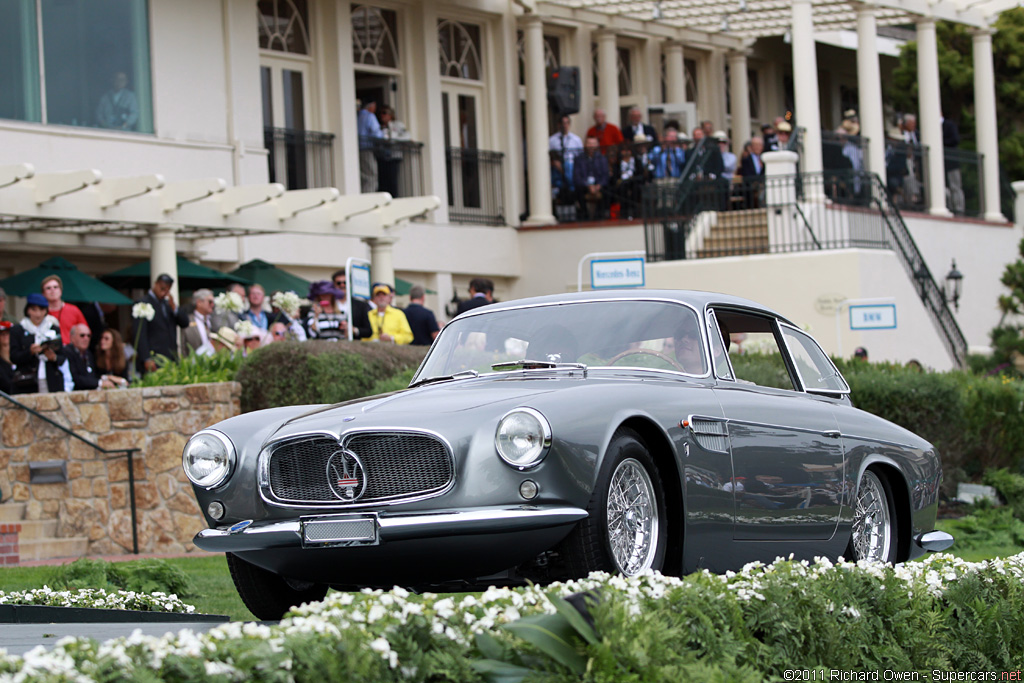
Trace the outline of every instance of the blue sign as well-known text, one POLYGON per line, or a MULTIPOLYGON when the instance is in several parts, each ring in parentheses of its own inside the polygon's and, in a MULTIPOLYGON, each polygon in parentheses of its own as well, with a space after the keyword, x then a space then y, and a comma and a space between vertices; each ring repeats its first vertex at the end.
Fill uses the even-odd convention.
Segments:
POLYGON ((855 330, 880 329, 895 329, 897 325, 896 304, 882 304, 880 305, 853 305, 849 307, 850 323, 850 329, 855 330))
POLYGON ((591 289, 625 287, 643 287, 645 283, 645 260, 641 258, 630 258, 626 259, 591 260, 591 289))

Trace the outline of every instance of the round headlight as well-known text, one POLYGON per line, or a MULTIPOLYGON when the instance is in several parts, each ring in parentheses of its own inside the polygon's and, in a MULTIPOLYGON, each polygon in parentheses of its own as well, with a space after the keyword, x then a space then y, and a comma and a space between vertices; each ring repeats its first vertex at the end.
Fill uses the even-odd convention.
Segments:
POLYGON ((183 452, 183 468, 189 479, 198 486, 209 489, 218 486, 226 480, 232 469, 235 458, 235 449, 230 440, 222 433, 212 430, 205 430, 194 435, 187 443, 183 452))
POLYGON ((507 464, 520 469, 526 469, 538 465, 546 454, 551 444, 551 429, 549 424, 541 413, 531 408, 516 408, 505 415, 499 420, 495 437, 495 444, 498 454, 507 464))

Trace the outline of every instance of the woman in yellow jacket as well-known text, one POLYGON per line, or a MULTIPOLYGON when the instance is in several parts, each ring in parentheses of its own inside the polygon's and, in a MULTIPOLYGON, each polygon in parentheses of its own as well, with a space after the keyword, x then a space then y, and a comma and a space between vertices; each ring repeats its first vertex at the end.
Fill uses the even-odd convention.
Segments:
POLYGON ((410 344, 414 336, 403 311, 389 305, 393 297, 393 291, 389 284, 377 283, 373 287, 372 292, 373 300, 377 308, 369 313, 370 323, 374 334, 362 341, 374 341, 389 342, 401 345, 410 344))

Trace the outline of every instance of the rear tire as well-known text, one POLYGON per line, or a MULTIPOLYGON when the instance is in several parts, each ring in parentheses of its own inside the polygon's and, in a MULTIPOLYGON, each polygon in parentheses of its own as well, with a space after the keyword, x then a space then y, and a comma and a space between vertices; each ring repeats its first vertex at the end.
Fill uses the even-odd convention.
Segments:
POLYGON ((664 566, 667 544, 667 528, 665 496, 661 478, 652 458, 638 435, 631 430, 621 429, 614 435, 606 453, 587 511, 590 515, 580 522, 564 543, 562 549, 570 575, 581 578, 592 571, 604 571, 632 576, 648 569, 661 570, 664 566))
POLYGON ((319 601, 325 598, 328 589, 327 585, 313 584, 301 589, 294 588, 283 577, 249 563, 230 552, 226 556, 231 576, 237 591, 244 604, 258 620, 279 620, 290 609, 303 603, 319 601))
POLYGON ((896 561, 898 545, 897 515, 891 486, 886 478, 869 469, 862 474, 857 490, 851 536, 846 555, 853 560, 868 560, 892 563, 896 561))

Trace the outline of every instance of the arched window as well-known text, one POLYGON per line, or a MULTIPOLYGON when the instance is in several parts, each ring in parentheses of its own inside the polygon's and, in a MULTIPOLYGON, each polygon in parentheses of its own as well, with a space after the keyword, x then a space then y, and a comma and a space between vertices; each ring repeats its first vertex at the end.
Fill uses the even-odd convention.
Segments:
POLYGON ((308 29, 308 9, 306 0, 258 0, 259 48, 289 53, 306 55, 310 54, 308 29))
POLYGON ((440 70, 442 76, 472 80, 482 80, 481 33, 479 26, 448 20, 440 20, 438 27, 440 70))
POLYGON ((351 15, 352 29, 353 59, 355 64, 399 68, 399 54, 396 37, 397 33, 397 16, 395 11, 369 6, 353 6, 351 15))

